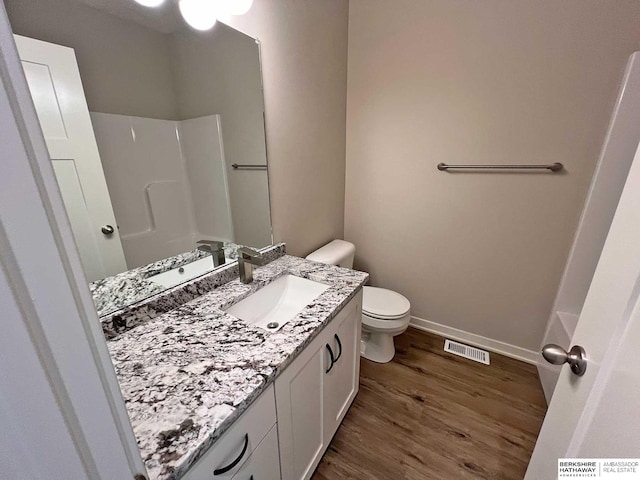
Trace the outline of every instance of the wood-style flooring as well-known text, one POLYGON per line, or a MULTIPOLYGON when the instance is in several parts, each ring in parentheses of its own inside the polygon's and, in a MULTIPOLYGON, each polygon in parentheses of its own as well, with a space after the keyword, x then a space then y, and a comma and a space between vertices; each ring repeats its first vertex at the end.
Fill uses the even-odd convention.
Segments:
POLYGON ((491 352, 491 366, 486 366, 443 351, 444 338, 410 328, 405 333, 395 338, 397 351, 394 360, 387 364, 378 364, 362 359, 360 391, 311 480, 401 480, 496 479, 519 480, 523 477, 546 411, 546 405, 535 367, 491 352))

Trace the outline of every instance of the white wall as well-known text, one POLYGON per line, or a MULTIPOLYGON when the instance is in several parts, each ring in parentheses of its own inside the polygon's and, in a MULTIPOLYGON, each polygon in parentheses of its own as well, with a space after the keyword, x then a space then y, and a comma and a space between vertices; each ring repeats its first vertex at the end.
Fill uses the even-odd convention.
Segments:
POLYGON ((151 30, 72 0, 4 0, 14 33, 73 48, 76 54, 88 105, 89 111, 165 119, 177 119, 178 115, 169 50, 170 36, 151 30))
POLYGON ((351 0, 349 9, 349 44, 345 237, 357 245, 356 266, 372 273, 371 283, 398 290, 410 299, 414 316, 518 347, 534 350, 538 349, 628 57, 640 44, 640 2, 589 0, 540 1, 516 0, 434 0, 427 2, 412 0, 351 0), (544 163, 562 161, 568 170, 563 174, 481 173, 447 173, 436 170, 436 163, 544 163))

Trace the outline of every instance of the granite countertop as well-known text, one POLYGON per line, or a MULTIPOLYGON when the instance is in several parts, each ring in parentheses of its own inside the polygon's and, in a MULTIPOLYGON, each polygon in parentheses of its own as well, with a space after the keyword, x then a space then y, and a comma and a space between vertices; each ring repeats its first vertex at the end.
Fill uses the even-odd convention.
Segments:
POLYGON ((247 285, 233 280, 179 307, 123 332, 107 342, 141 454, 151 479, 179 479, 229 427, 296 356, 357 293, 369 277, 366 273, 318 263, 286 255, 254 271, 254 282, 247 285), (287 273, 331 285, 328 289, 278 331, 270 332, 250 325, 222 311, 261 287, 287 273))
MULTIPOLYGON (((210 253, 196 249, 170 257, 108 277, 90 283, 89 286, 99 318, 129 305, 165 291, 168 288, 148 280, 149 277, 183 266, 200 259, 210 256, 210 253)), ((241 246, 230 242, 224 242, 224 248, 226 263, 237 261, 237 249, 241 246)), ((211 269, 218 268, 213 266, 213 260, 211 269)))

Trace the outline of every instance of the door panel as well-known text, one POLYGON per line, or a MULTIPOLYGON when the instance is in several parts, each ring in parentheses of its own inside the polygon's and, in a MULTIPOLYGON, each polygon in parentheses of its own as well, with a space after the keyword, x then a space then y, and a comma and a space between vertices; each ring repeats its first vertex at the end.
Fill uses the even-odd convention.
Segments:
POLYGON ((588 361, 586 373, 580 377, 573 375, 568 365, 564 365, 528 468, 525 479, 555 478, 557 474, 557 459, 584 455, 602 457, 624 457, 627 453, 640 452, 640 440, 636 419, 640 416, 638 359, 637 346, 640 341, 638 298, 640 287, 640 149, 635 156, 603 249, 571 344, 582 346, 586 351, 588 361))
POLYGON ((591 407, 588 406, 582 416, 580 424, 570 446, 568 455, 587 458, 596 457, 627 458, 637 458, 640 454, 640 430, 637 423, 640 413, 640 380, 638 370, 640 363, 640 350, 638 346, 640 339, 640 303, 637 296, 640 285, 635 288, 636 300, 627 325, 628 329, 622 333, 620 340, 610 358, 605 359, 601 372, 609 371, 596 380, 590 401, 591 407))
POLYGON ((37 114, 40 121, 45 138, 52 139, 68 139, 68 137, 53 84, 49 67, 45 65, 24 61, 22 63, 32 96, 37 114))
POLYGON ((91 281, 125 271, 127 267, 93 131, 74 51, 70 48, 20 36, 14 35, 27 81, 56 174, 64 175, 63 179, 57 178, 66 207, 70 207, 72 202, 74 214, 68 213, 87 279, 91 281), (112 235, 106 235, 101 232, 102 225, 111 225, 116 229, 112 235), (58 166, 58 161, 66 164, 58 166), (63 191, 70 187, 70 192, 63 191))
MULTIPOLYGON (((62 197, 81 258, 87 258, 96 253, 98 249, 92 229, 91 222, 74 160, 70 159, 64 160, 60 159, 53 162, 53 167, 60 189, 62 197)), ((83 263, 87 276, 91 278, 98 278, 103 273, 104 269, 101 259, 98 255, 92 262, 83 263)))

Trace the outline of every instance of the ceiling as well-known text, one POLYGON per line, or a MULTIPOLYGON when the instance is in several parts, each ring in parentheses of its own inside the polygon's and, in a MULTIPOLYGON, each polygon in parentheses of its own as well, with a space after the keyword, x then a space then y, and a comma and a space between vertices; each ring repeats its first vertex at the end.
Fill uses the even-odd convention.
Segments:
POLYGON ((145 7, 137 3, 133 0, 74 0, 80 3, 102 10, 119 17, 139 24, 162 33, 166 34, 185 29, 186 26, 179 13, 177 3, 171 0, 166 0, 162 6, 154 8, 145 7))

